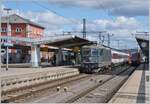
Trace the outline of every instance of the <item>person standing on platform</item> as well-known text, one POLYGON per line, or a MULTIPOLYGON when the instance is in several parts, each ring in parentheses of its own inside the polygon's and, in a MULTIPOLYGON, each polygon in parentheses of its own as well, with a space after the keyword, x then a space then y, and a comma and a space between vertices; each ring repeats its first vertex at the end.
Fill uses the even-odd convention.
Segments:
POLYGON ((54 54, 53 59, 53 65, 56 66, 56 54, 54 54))

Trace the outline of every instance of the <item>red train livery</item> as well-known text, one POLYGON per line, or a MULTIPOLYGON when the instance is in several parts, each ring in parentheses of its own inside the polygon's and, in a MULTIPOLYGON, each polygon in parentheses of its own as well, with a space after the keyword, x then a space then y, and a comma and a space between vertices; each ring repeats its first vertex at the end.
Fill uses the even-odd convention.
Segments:
POLYGON ((133 53, 129 53, 128 63, 133 66, 138 66, 141 62, 141 56, 139 52, 135 52, 133 53))

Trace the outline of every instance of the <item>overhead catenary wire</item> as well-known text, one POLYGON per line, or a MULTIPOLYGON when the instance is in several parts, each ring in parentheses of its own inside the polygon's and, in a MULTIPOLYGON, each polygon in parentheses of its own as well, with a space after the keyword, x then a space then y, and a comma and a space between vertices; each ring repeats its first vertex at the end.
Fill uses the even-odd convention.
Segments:
MULTIPOLYGON (((58 14, 56 11, 52 10, 43 4, 42 4, 35 0, 32 1, 32 3, 34 3, 36 5, 40 6, 40 7, 49 11, 55 14, 54 14, 64 18, 64 19, 68 20, 73 23, 72 23, 77 24, 77 22, 73 21, 72 19, 68 19, 62 15, 58 14)), ((97 35, 97 33, 99 34, 101 31, 86 31, 87 34, 91 34, 92 33, 92 35, 97 35), (94 33, 94 34, 93 33, 94 33)), ((103 3, 100 3, 99 1, 97 1, 98 3, 104 11, 108 13, 107 9, 105 9, 104 5, 103 5, 103 3)), ((67 33, 83 33, 83 31, 71 31, 71 32, 67 32, 67 33)), ((112 19, 113 20, 113 18, 112 17, 110 17, 110 15, 107 16, 110 17, 110 19, 112 19)), ((105 29, 106 30, 106 28, 105 29)), ((79 22, 78 22, 79 23, 79 22)), ((109 43, 110 43, 110 42, 109 43)))
MULTIPOLYGON (((105 8, 103 1, 98 1, 96 2, 100 5, 98 6, 104 10, 104 13, 105 11, 108 15, 108 19, 113 20, 111 21, 115 21, 112 15, 110 15, 109 11, 111 11, 110 8, 105 8)), ((110 36, 108 39, 108 43, 110 44, 110 36)), ((105 30, 108 30, 106 28, 105 26, 105 30)), ((113 35, 114 37, 114 32, 113 35)), ((113 41, 112 39, 111 41, 113 41)), ((116 41, 115 39, 114 41, 116 41)), ((109 36, 109 35, 108 34, 108 36, 109 36)), ((127 38, 128 38, 128 37, 127 36, 127 38)))
MULTIPOLYGON (((73 21, 72 19, 68 19, 65 17, 50 9, 44 5, 43 5, 37 1, 35 0, 33 0, 32 3, 33 3, 51 12, 55 14, 56 15, 60 16, 68 20, 73 23, 77 24, 77 22, 73 21)), ((85 33, 99 33, 101 31, 88 31, 85 33)), ((83 33, 80 31, 72 31, 69 33, 83 33)), ((82 24, 80 23, 78 21, 78 24, 82 24)))
POLYGON ((101 0, 101 4, 100 1, 97 1, 97 2, 99 5, 101 9, 101 6, 105 13, 106 12, 107 13, 109 18, 112 20, 114 20, 113 15, 112 17, 109 13, 109 11, 111 11, 108 7, 107 10, 103 4, 104 4, 101 0))
POLYGON ((39 6, 44 9, 48 10, 49 12, 53 12, 52 13, 65 19, 68 20, 74 24, 76 24, 78 23, 74 21, 74 20, 66 18, 65 16, 59 14, 55 11, 50 9, 44 5, 40 3, 36 0, 34 0, 30 2, 32 2, 32 3, 38 6, 39 6))

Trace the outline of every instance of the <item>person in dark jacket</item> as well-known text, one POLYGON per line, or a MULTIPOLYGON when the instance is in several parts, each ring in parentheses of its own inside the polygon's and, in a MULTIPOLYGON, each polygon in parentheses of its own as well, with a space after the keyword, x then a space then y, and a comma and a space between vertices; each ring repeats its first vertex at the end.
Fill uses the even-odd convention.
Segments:
POLYGON ((53 65, 56 66, 56 55, 54 53, 53 60, 53 65))

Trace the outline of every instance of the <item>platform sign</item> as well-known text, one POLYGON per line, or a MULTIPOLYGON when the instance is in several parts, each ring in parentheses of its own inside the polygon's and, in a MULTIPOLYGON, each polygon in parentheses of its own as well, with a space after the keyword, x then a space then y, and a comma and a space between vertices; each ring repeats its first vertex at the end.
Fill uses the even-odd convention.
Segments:
POLYGON ((48 52, 48 47, 43 47, 42 50, 46 52, 48 52))
POLYGON ((73 50, 75 52, 77 52, 81 49, 78 47, 74 47, 73 50))

